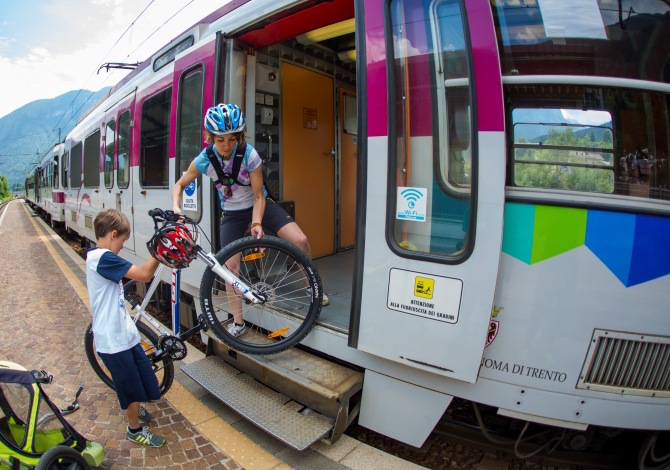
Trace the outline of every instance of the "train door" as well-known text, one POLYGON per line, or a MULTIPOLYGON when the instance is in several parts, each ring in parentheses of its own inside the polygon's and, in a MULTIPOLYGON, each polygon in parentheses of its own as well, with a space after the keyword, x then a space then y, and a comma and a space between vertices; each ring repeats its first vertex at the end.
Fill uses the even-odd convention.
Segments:
POLYGON ((135 252, 135 239, 133 202, 134 203, 133 185, 131 181, 131 172, 130 151, 132 144, 133 111, 135 104, 136 89, 132 91, 120 101, 119 106, 114 107, 114 111, 108 114, 105 135, 105 176, 104 180, 105 208, 115 208, 128 216, 132 233, 129 238, 124 244, 125 249, 135 252))
MULTIPOLYGON (((173 88, 176 92, 176 147, 174 164, 171 168, 173 172, 172 185, 187 171, 191 163, 204 147, 203 136, 203 117, 205 109, 213 105, 214 71, 215 41, 211 41, 195 49, 189 49, 188 53, 176 59, 173 74, 173 88)), ((210 240, 215 241, 217 236, 212 230, 218 227, 218 218, 210 216, 216 211, 207 210, 211 207, 206 201, 217 201, 212 192, 213 185, 210 179, 199 175, 182 193, 182 213, 200 222, 200 229, 209 236, 200 238, 199 242, 207 251, 216 249, 208 245, 210 240)), ((181 278, 192 285, 198 285, 200 272, 196 270, 184 270, 181 278)))
POLYGON ((335 157, 334 126, 334 83, 332 77, 288 63, 282 63, 282 111, 283 199, 295 201, 295 220, 308 237, 313 256, 317 257, 332 254, 335 250, 335 157))
POLYGON ((502 90, 495 32, 490 8, 484 3, 481 9, 471 8, 473 2, 438 0, 429 4, 408 0, 381 1, 365 25, 366 50, 376 52, 368 57, 366 99, 367 131, 364 230, 358 230, 365 249, 356 276, 363 281, 355 286, 354 298, 361 297, 360 306, 355 302, 350 346, 414 368, 472 383, 477 380, 481 357, 486 343, 501 250, 505 173, 505 147, 502 90), (383 18, 388 14, 391 20, 387 29, 383 18), (468 4, 467 16, 461 7, 468 4), (382 58, 386 43, 390 48, 382 58))
POLYGON ((338 246, 339 250, 350 248, 354 245, 355 235, 357 155, 357 111, 356 96, 355 91, 340 87, 338 93, 338 104, 339 114, 338 137, 340 153, 339 178, 338 192, 339 196, 338 207, 339 233, 338 240, 338 246))

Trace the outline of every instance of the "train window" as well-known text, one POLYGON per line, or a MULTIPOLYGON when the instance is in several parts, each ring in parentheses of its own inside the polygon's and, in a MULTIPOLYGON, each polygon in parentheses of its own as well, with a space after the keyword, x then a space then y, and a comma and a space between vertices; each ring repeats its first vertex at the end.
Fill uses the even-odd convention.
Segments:
POLYGON ((471 191, 470 181, 472 164, 471 135, 469 48, 461 5, 458 0, 426 0, 419 2, 408 0, 392 0, 390 6, 393 40, 393 61, 394 110, 390 113, 395 117, 392 156, 395 161, 395 189, 389 200, 395 201, 393 231, 393 239, 399 248, 410 252, 459 257, 465 254, 470 227, 471 191))
POLYGON ((491 4, 498 37, 502 74, 511 76, 528 75, 583 75, 650 80, 660 82, 667 81, 664 77, 664 69, 668 67, 668 42, 670 38, 670 4, 665 0, 594 0, 590 1, 574 0, 551 1, 539 0, 492 0, 491 4))
POLYGON ((108 122, 106 126, 105 143, 104 168, 104 180, 105 188, 109 189, 113 187, 114 177, 114 166, 113 162, 115 138, 115 121, 113 120, 108 122))
POLYGON ((117 176, 117 186, 122 189, 129 186, 130 165, 129 161, 130 135, 130 111, 128 110, 119 117, 118 132, 117 140, 118 140, 116 160, 117 176))
POLYGON ((53 188, 58 190, 59 186, 59 177, 58 179, 59 171, 59 157, 55 155, 53 163, 53 188))
MULTIPOLYGON (((202 122, 203 110, 203 73, 201 69, 190 73, 184 77, 180 88, 181 92, 179 104, 179 111, 178 148, 175 180, 179 178, 188 168, 191 162, 201 151, 203 147, 202 122)), ((202 179, 200 175, 186 191, 188 197, 183 197, 183 207, 188 216, 196 220, 200 220, 202 213, 202 179), (198 192, 193 191, 196 187, 198 192)))
POLYGON ((68 175, 69 155, 70 155, 69 151, 64 153, 63 160, 62 184, 63 189, 67 189, 68 185, 68 175))
POLYGON ((71 151, 70 168, 70 188, 80 188, 81 184, 81 168, 82 148, 83 146, 81 142, 80 142, 73 146, 71 151))
POLYGON ((509 103, 512 132, 510 176, 511 183, 516 186, 602 193, 655 199, 670 200, 670 172, 667 167, 670 154, 670 130, 660 122, 667 123, 670 112, 670 94, 625 88, 572 86, 562 87, 539 83, 533 86, 523 85, 505 85, 506 102, 509 103))
POLYGON ((153 68, 154 71, 158 71, 158 70, 174 60, 176 55, 190 47, 194 44, 194 36, 189 36, 162 54, 154 61, 153 68))
POLYGON ((98 128, 95 132, 87 137, 84 142, 84 187, 91 188, 95 188, 99 187, 100 179, 100 139, 101 133, 98 128))
POLYGON ((525 108, 518 108, 512 111, 513 129, 513 167, 515 186, 549 188, 608 193, 613 192, 614 177, 613 164, 613 144, 611 115, 605 111, 571 109, 525 108))
POLYGON ((142 110, 140 154, 140 183, 142 187, 168 187, 169 143, 170 130, 169 128, 171 101, 171 87, 151 96, 143 103, 142 110))

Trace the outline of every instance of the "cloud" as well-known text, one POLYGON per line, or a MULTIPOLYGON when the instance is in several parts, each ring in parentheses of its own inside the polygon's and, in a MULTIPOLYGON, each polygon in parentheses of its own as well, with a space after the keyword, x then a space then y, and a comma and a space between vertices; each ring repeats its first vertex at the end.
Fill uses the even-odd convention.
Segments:
POLYGON ((20 2, 4 2, 0 14, 0 23, 3 27, 0 43, 0 70, 9 71, 3 75, 3 85, 0 89, 0 117, 34 100, 55 97, 72 90, 83 88, 94 91, 115 84, 129 72, 121 70, 95 72, 105 62, 135 62, 144 60, 208 13, 228 2, 220 0, 182 0, 178 2, 122 0, 24 0, 20 2), (189 6, 162 27, 165 22, 185 5, 189 6))
POLYGON ((609 112, 605 111, 590 110, 586 111, 578 110, 561 109, 561 112, 566 119, 570 119, 576 121, 581 124, 594 126, 606 123, 611 121, 611 116, 609 112))

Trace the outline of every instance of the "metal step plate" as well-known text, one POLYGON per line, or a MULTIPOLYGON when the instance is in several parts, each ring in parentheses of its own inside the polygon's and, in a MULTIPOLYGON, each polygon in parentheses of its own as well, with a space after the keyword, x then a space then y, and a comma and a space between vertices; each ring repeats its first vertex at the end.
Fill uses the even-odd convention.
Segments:
POLYGON ((221 358, 234 368, 247 374, 263 384, 289 397, 330 418, 337 416, 342 405, 347 403, 350 398, 361 390, 364 376, 359 372, 296 348, 291 348, 279 353, 265 356, 261 355, 248 355, 238 352, 232 353, 230 348, 218 340, 211 331, 206 332, 209 337, 213 354, 221 358))
POLYGON ((286 444, 300 451, 305 449, 328 434, 334 426, 334 421, 294 402, 227 364, 221 359, 215 356, 209 356, 199 361, 183 365, 181 369, 218 399, 232 408, 245 418, 286 444))

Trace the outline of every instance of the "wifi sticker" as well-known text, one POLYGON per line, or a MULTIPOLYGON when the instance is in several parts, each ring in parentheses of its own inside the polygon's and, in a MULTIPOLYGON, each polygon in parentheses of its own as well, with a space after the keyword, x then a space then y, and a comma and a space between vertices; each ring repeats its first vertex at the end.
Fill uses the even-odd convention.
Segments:
POLYGON ((427 188, 403 187, 397 187, 397 219, 425 222, 426 218, 427 196, 427 188))

